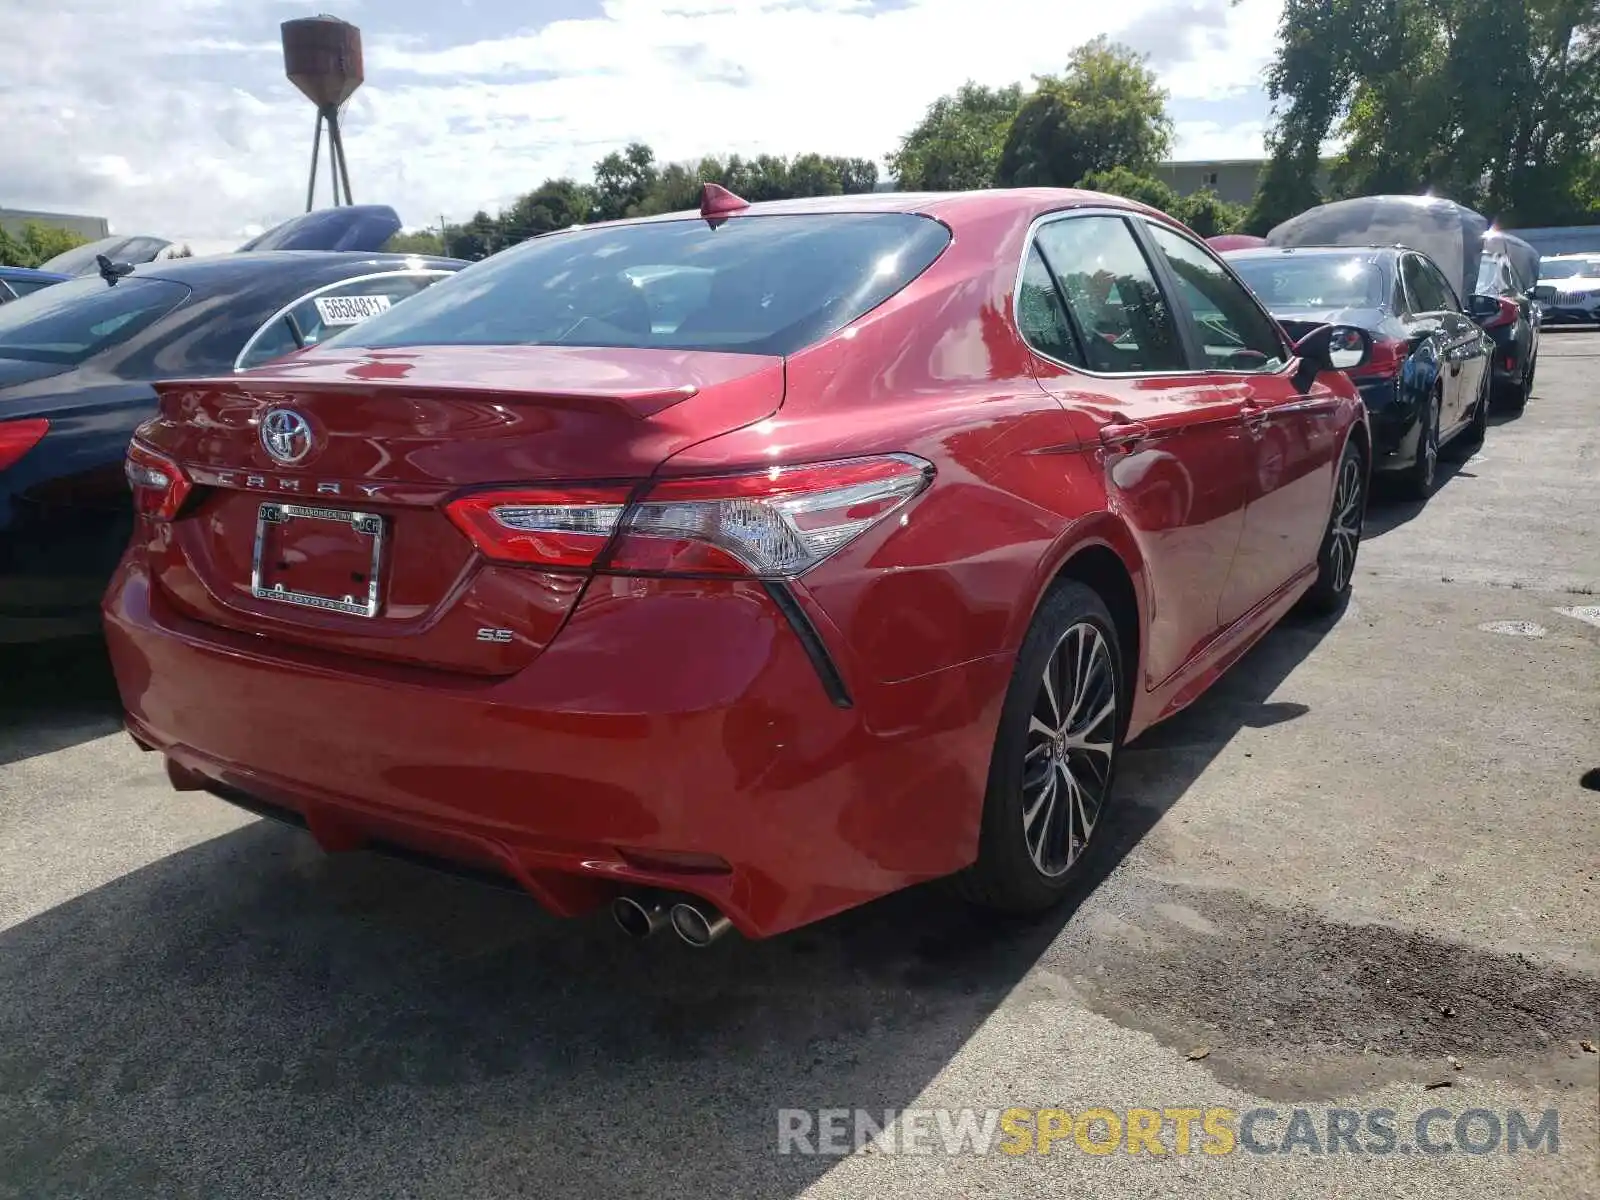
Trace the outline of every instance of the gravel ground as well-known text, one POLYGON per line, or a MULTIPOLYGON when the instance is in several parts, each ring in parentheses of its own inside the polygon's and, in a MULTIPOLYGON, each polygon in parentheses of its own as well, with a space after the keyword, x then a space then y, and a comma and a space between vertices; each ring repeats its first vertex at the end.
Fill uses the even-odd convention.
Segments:
POLYGON ((994 927, 923 888, 765 944, 729 939, 698 955, 667 939, 625 943, 603 917, 558 923, 516 896, 359 855, 325 858, 304 837, 167 786, 159 764, 116 732, 115 699, 94 646, 6 653, 0 675, 0 1196, 43 1197, 777 1197, 1294 1196, 1596 1196, 1600 1059, 1579 1045, 1600 1040, 1600 833, 1582 776, 1600 765, 1600 333, 1546 336, 1534 398, 1521 418, 1503 419, 1426 507, 1387 501, 1371 512, 1354 603, 1337 623, 1294 620, 1274 632, 1201 702, 1127 751, 1116 821, 1082 901, 1043 922, 994 927), (1069 1137, 1049 1155, 862 1153, 846 1157, 777 1154, 778 1109, 1011 1108, 1274 1108, 1257 1141, 1276 1147, 1300 1106, 1324 1132, 1328 1107, 1398 1113, 1394 1153, 1176 1154, 1127 1153, 1084 1154, 1069 1137), (1429 1109, 1559 1112, 1559 1152, 1415 1153, 1412 1120, 1429 1109))

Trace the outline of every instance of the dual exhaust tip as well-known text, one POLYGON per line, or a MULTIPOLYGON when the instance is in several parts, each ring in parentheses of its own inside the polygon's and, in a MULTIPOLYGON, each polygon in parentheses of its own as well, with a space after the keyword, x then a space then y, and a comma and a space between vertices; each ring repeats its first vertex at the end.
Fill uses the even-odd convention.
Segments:
POLYGON ((683 942, 697 948, 705 948, 725 934, 732 926, 730 919, 712 907, 696 900, 684 900, 670 903, 662 898, 624 894, 616 898, 610 907, 613 919, 621 930, 630 937, 640 940, 649 936, 668 923, 683 942))

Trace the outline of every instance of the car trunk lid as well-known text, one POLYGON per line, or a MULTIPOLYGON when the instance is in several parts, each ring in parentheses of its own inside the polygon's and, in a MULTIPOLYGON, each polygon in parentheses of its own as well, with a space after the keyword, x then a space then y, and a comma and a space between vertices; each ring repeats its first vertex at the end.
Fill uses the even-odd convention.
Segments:
POLYGON ((587 575, 485 562, 443 511, 447 499, 478 487, 642 481, 666 458, 696 442, 769 417, 783 401, 783 359, 749 354, 554 347, 432 347, 399 351, 316 351, 235 378, 162 383, 161 415, 140 430, 140 441, 178 464, 195 488, 176 522, 154 531, 147 545, 153 580, 168 601, 189 618, 288 642, 414 666, 485 675, 504 675, 525 666, 555 636, 581 592, 587 575))

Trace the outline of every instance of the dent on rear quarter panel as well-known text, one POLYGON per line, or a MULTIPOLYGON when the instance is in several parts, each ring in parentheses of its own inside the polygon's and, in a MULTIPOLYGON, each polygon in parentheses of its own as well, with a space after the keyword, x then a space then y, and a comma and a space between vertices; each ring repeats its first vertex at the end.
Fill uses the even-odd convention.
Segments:
POLYGON ((1033 581, 1067 526, 1080 513, 1104 509, 1104 490, 1094 460, 1080 453, 1086 436, 1082 419, 1045 393, 1034 378, 1032 356, 1013 328, 1012 295, 1025 234, 1037 210, 1022 208, 977 215, 958 224, 946 253, 905 290, 836 335, 789 358, 784 406, 773 418, 686 449, 665 465, 674 474, 752 464, 813 462, 877 453, 908 452, 934 463, 936 479, 928 491, 801 579, 805 590, 846 643, 830 647, 851 675, 883 682, 909 679, 1014 649, 1013 624, 1018 609, 1031 610, 1033 581))

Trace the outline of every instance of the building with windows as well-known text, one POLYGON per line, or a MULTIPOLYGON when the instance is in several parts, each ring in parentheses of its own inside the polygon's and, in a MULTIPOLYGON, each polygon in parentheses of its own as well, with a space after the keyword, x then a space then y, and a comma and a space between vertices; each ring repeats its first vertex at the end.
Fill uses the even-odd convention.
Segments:
POLYGON ((13 236, 20 236, 29 222, 65 229, 91 241, 110 236, 109 222, 103 217, 8 208, 0 207, 0 228, 13 236))
MULTIPOLYGON (((1266 160, 1261 158, 1244 159, 1171 161, 1160 163, 1151 174, 1182 196, 1210 188, 1223 201, 1234 204, 1247 205, 1253 200, 1266 160)), ((1316 183, 1319 193, 1327 195, 1333 159, 1322 159, 1316 183)))

